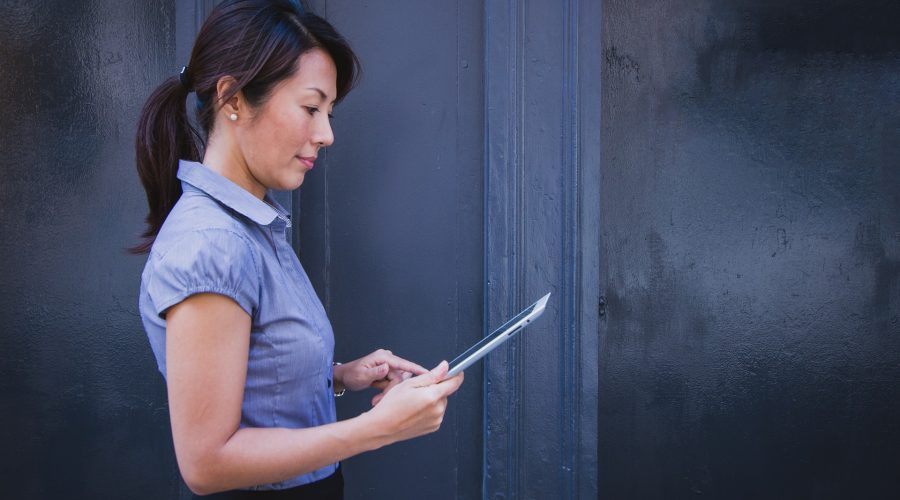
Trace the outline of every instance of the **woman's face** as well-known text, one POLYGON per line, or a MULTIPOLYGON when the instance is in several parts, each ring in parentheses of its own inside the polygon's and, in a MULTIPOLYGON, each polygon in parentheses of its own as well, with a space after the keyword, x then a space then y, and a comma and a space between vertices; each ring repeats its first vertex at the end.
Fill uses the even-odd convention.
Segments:
POLYGON ((251 110, 250 115, 245 118, 246 110, 238 119, 242 129, 236 136, 250 174, 262 189, 290 190, 298 188, 302 184, 305 174, 311 169, 320 149, 333 143, 334 139, 329 117, 336 97, 336 67, 330 56, 321 49, 314 49, 300 55, 297 72, 277 85, 266 102, 258 108, 251 110))

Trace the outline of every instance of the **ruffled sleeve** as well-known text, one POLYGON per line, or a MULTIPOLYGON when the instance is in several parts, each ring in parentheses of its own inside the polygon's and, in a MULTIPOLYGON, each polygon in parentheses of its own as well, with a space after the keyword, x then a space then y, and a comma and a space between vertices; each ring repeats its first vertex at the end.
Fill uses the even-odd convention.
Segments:
POLYGON ((260 275, 259 262, 255 247, 246 237, 226 229, 206 229, 187 233, 160 255, 149 278, 147 290, 156 312, 161 318, 165 318, 167 310, 192 295, 200 293, 216 293, 230 298, 252 317, 258 307, 260 294, 260 275))

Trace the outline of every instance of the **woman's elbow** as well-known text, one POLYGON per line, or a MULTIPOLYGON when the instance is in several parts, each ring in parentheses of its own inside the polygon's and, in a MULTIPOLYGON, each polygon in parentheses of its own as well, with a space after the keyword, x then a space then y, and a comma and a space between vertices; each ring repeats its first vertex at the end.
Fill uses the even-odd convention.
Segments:
POLYGON ((226 490, 217 479, 214 473, 214 468, 209 460, 195 459, 193 460, 178 461, 179 465, 179 469, 183 479, 190 491, 197 495, 207 495, 226 490))
POLYGON ((191 492, 197 495, 208 495, 218 491, 202 474, 190 468, 181 467, 181 474, 184 481, 191 492))

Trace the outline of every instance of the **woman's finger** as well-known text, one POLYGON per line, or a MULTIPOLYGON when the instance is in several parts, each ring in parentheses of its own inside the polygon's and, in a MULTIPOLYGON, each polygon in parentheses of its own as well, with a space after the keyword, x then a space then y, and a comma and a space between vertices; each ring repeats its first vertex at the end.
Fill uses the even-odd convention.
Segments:
POLYGON ((417 376, 411 379, 410 380, 415 387, 423 387, 435 384, 441 381, 446 375, 449 370, 447 361, 443 361, 433 369, 423 374, 417 376))
POLYGON ((385 377, 374 381, 371 383, 371 387, 378 389, 383 389, 386 387, 394 385, 407 379, 413 375, 410 372, 398 370, 390 370, 385 377))
POLYGON ((460 373, 448 379, 443 380, 435 385, 438 387, 441 393, 442 397, 446 398, 456 392, 459 388, 464 380, 464 372, 460 372, 460 373))
POLYGON ((407 371, 417 375, 428 372, 427 369, 415 363, 395 355, 389 351, 384 351, 380 353, 376 352, 378 363, 389 363, 393 371, 394 370, 407 371))

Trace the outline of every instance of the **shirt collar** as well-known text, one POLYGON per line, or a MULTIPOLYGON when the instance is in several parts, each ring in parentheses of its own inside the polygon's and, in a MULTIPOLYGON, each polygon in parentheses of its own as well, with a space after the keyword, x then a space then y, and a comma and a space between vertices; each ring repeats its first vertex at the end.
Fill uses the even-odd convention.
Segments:
POLYGON ((219 202, 260 225, 267 226, 277 219, 288 221, 289 217, 284 209, 266 193, 266 198, 269 202, 264 202, 236 184, 200 163, 186 160, 179 160, 179 166, 177 176, 181 181, 205 193, 219 202))

